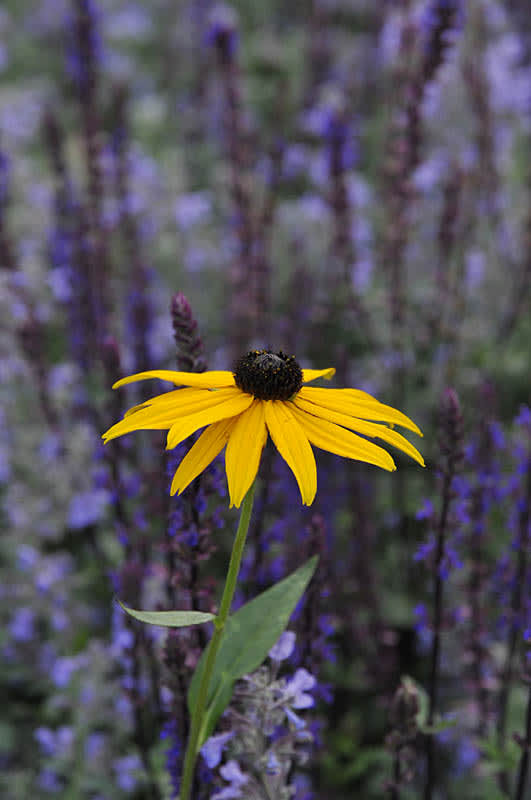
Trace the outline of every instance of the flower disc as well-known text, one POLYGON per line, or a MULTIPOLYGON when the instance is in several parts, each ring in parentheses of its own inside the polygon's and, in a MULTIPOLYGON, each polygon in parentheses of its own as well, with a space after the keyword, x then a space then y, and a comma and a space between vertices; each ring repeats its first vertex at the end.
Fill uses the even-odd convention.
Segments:
POLYGON ((264 350, 254 350, 249 352, 238 361, 234 370, 234 377, 236 386, 246 393, 263 400, 288 400, 301 389, 303 381, 302 370, 293 356, 288 356, 281 351, 275 353, 264 350))

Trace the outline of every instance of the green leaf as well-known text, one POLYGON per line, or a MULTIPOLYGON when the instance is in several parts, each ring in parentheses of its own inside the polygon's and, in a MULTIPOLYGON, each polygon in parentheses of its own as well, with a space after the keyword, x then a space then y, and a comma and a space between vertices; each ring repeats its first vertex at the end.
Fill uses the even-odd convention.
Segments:
POLYGON ((194 611, 143 611, 130 608, 118 600, 121 607, 131 616, 140 621, 148 624, 166 627, 182 627, 206 623, 215 619, 215 615, 210 613, 194 611))
MULTIPOLYGON (((198 747, 210 736, 220 716, 230 701, 234 682, 245 674, 252 672, 261 664, 286 627, 297 604, 304 592, 317 566, 318 557, 314 556, 296 571, 246 604, 228 619, 210 682, 206 714, 198 747)), ((203 654, 194 673, 188 694, 188 706, 192 714, 206 661, 208 647, 203 654)))
POLYGON ((495 769, 496 773, 500 770, 511 772, 515 769, 518 763, 521 751, 518 745, 514 740, 510 739, 506 742, 504 747, 500 747, 495 738, 492 737, 479 740, 479 744, 484 754, 490 763, 495 769))
POLYGON ((451 728, 456 727, 458 720, 455 718, 446 719, 436 718, 436 719, 433 725, 429 725, 425 724, 420 727, 421 732, 428 735, 435 735, 445 731, 451 728))
POLYGON ((416 718, 416 722, 420 730, 428 732, 426 728, 429 709, 429 701, 428 694, 422 686, 410 676, 406 675, 401 675, 401 683, 407 688, 415 692, 419 703, 419 709, 416 718))

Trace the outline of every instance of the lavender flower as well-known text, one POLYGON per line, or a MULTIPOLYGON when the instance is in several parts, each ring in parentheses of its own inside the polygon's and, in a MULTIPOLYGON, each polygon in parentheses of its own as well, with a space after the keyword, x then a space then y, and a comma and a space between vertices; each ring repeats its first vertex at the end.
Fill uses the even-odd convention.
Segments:
MULTIPOLYGON (((440 416, 441 420, 440 446, 441 454, 440 476, 441 484, 441 505, 436 524, 436 532, 435 555, 433 563, 434 581, 434 599, 432 624, 433 634, 431 649, 431 661, 428 692, 429 698, 427 725, 433 726, 436 712, 438 695, 440 649, 443 624, 443 590, 445 575, 444 559, 447 552, 446 539, 451 508, 454 495, 453 490, 455 479, 463 457, 462 450, 463 424, 457 396, 454 390, 447 389, 442 399, 440 416)), ((435 785, 435 758, 433 736, 427 733, 426 742, 427 776, 424 795, 426 800, 431 800, 435 785)))
POLYGON ((223 753, 227 761, 218 769, 219 776, 231 784, 227 787, 218 780, 216 784, 224 787, 212 797, 224 798, 241 797, 257 799, 265 792, 286 800, 293 795, 294 787, 292 770, 306 761, 314 737, 301 713, 314 705, 313 691, 316 686, 316 678, 305 669, 297 669, 294 674, 278 677, 278 672, 282 667, 289 669, 288 654, 294 643, 294 634, 286 631, 271 650, 271 666, 263 666, 237 683, 232 701, 224 716, 224 724, 229 726, 228 730, 209 739, 201 751, 209 767, 216 768, 223 753))
MULTIPOLYGON (((500 691, 498 701, 497 740, 501 749, 505 749, 508 717, 508 703, 514 680, 514 663, 518 648, 529 627, 530 611, 530 599, 523 589, 529 585, 531 568, 528 555, 529 551, 531 492, 531 411, 527 406, 523 406, 515 421, 516 432, 515 461, 515 468, 509 488, 512 505, 509 520, 509 527, 513 535, 509 556, 503 558, 502 585, 505 602, 508 607, 505 615, 503 628, 507 638, 505 661, 502 670, 500 691)), ((523 798, 528 764, 526 757, 522 757, 519 768, 518 787, 516 797, 523 798)), ((506 771, 502 770, 499 777, 501 787, 507 792, 509 788, 509 778, 506 771)), ((527 716, 525 738, 529 740, 529 712, 527 716)), ((524 664, 524 676, 527 682, 528 665, 524 664)))

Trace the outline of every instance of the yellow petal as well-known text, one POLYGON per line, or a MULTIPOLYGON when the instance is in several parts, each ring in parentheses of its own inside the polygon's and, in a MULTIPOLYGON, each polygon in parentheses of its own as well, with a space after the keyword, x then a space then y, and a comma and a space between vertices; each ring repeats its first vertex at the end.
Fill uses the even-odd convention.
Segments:
POLYGON ((201 373, 197 373, 167 370, 152 370, 135 374, 121 379, 114 383, 113 389, 138 381, 154 378, 165 380, 178 385, 202 388, 217 388, 235 386, 233 373, 229 371, 208 371, 201 373))
POLYGON ((335 454, 373 464, 389 471, 394 471, 396 467, 392 458, 387 451, 339 426, 309 414, 294 407, 292 411, 295 418, 311 443, 320 448, 335 454))
POLYGON ((152 413, 164 413, 170 408, 176 409, 176 415, 180 417, 195 413, 211 406, 212 404, 219 403, 238 395, 242 392, 235 387, 230 388, 223 388, 213 391, 205 389, 193 388, 183 388, 160 395, 148 403, 152 413))
POLYGON ((220 392, 209 392, 212 399, 211 405, 198 413, 194 413, 177 419, 168 432, 167 449, 171 449, 197 430, 205 426, 229 417, 237 416, 247 409, 252 403, 254 398, 250 395, 242 392, 238 389, 234 389, 231 397, 220 402, 217 398, 220 392))
POLYGON ((197 388, 184 388, 161 393, 148 399, 139 404, 134 406, 124 413, 124 418, 132 414, 150 407, 156 407, 161 410, 166 406, 173 405, 177 406, 177 403, 182 403, 185 401, 191 400, 196 397, 204 397, 209 390, 197 388))
POLYGON ((147 403, 143 403, 136 405, 127 410, 124 414, 124 418, 146 408, 147 407, 147 403))
POLYGON ((203 432, 183 459, 175 473, 171 486, 171 495, 182 492, 211 462, 221 451, 225 445, 237 418, 228 418, 212 424, 203 432))
POLYGON ((302 387, 297 397, 314 403, 325 408, 354 417, 397 424, 409 429, 422 436, 421 432, 417 425, 403 413, 389 406, 382 404, 370 395, 355 389, 332 389, 308 387, 302 387))
MULTIPOLYGON (((192 398, 195 396, 205 396, 211 390, 200 388, 180 388, 160 393, 145 400, 140 405, 132 408, 138 409, 144 407, 156 406, 161 407, 167 405, 171 405, 174 401, 181 402, 187 398, 192 398)), ((224 391, 223 389, 216 391, 224 391)))
POLYGON ((170 410, 163 413, 159 413, 155 414, 149 409, 138 410, 117 423, 105 432, 102 437, 106 443, 118 437, 137 430, 162 430, 169 429, 175 420, 175 411, 170 410))
POLYGON ((303 383, 309 382, 321 377, 325 379, 330 380, 336 372, 335 368, 331 367, 326 369, 319 370, 313 369, 302 369, 303 377, 303 383))
POLYGON ((162 430, 170 428, 179 419, 199 412, 234 396, 240 392, 236 388, 222 389, 213 392, 205 389, 187 388, 164 394, 154 400, 162 399, 166 402, 145 404, 143 408, 136 406, 131 414, 126 413, 124 419, 117 423, 102 436, 106 442, 119 436, 138 430, 162 430))
POLYGON ((265 422, 264 401, 255 399, 251 406, 238 418, 231 431, 225 455, 226 470, 231 506, 239 507, 241 503, 257 474, 262 451, 267 439, 267 431, 265 422))
POLYGON ((316 493, 317 485, 315 458, 308 440, 287 404, 282 401, 272 400, 264 402, 265 418, 266 424, 272 439, 279 452, 291 469, 294 474, 300 489, 303 504, 310 505, 313 501, 316 493))
POLYGON ((418 462, 421 466, 425 466, 424 459, 418 450, 404 437, 400 434, 391 430, 385 425, 369 422, 330 410, 304 400, 297 397, 294 401, 296 407, 303 411, 341 426, 345 427, 372 438, 379 438, 398 448, 418 462))

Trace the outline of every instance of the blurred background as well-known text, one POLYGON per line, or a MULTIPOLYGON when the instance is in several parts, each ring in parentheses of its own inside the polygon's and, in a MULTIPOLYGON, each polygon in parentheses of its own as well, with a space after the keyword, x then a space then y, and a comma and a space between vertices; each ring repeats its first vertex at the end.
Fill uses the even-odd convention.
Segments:
MULTIPOLYGON (((5 798, 169 798, 175 795, 188 726, 186 687, 208 635, 203 628, 170 633, 126 619, 113 597, 139 608, 215 608, 237 518, 228 510, 223 463, 218 461, 179 498, 169 498, 171 476, 186 447, 167 453, 157 431, 101 445, 100 435, 130 407, 162 389, 142 383, 111 393, 116 378, 145 369, 228 369, 251 345, 294 353, 303 367, 337 367, 332 386, 357 386, 407 413, 422 427, 426 470, 399 454, 394 475, 317 452, 319 492, 312 508, 301 508, 294 478, 271 449, 265 450, 238 603, 243 603, 319 552, 320 567, 290 626, 297 639, 293 652, 261 677, 311 673, 313 705, 248 743, 239 728, 247 697, 241 686, 219 729, 233 735, 224 761, 202 765, 194 797, 352 798, 529 798, 531 601, 531 423, 529 373, 531 259, 531 18, 527 0, 316 0, 305 2, 239 0, 230 6, 199 0, 6 0, 0 8, 0 461, 1 541, 0 789, 5 798), (225 765, 231 756, 252 776, 244 786, 225 765)), ((257 676, 246 684, 259 697, 257 676)))

